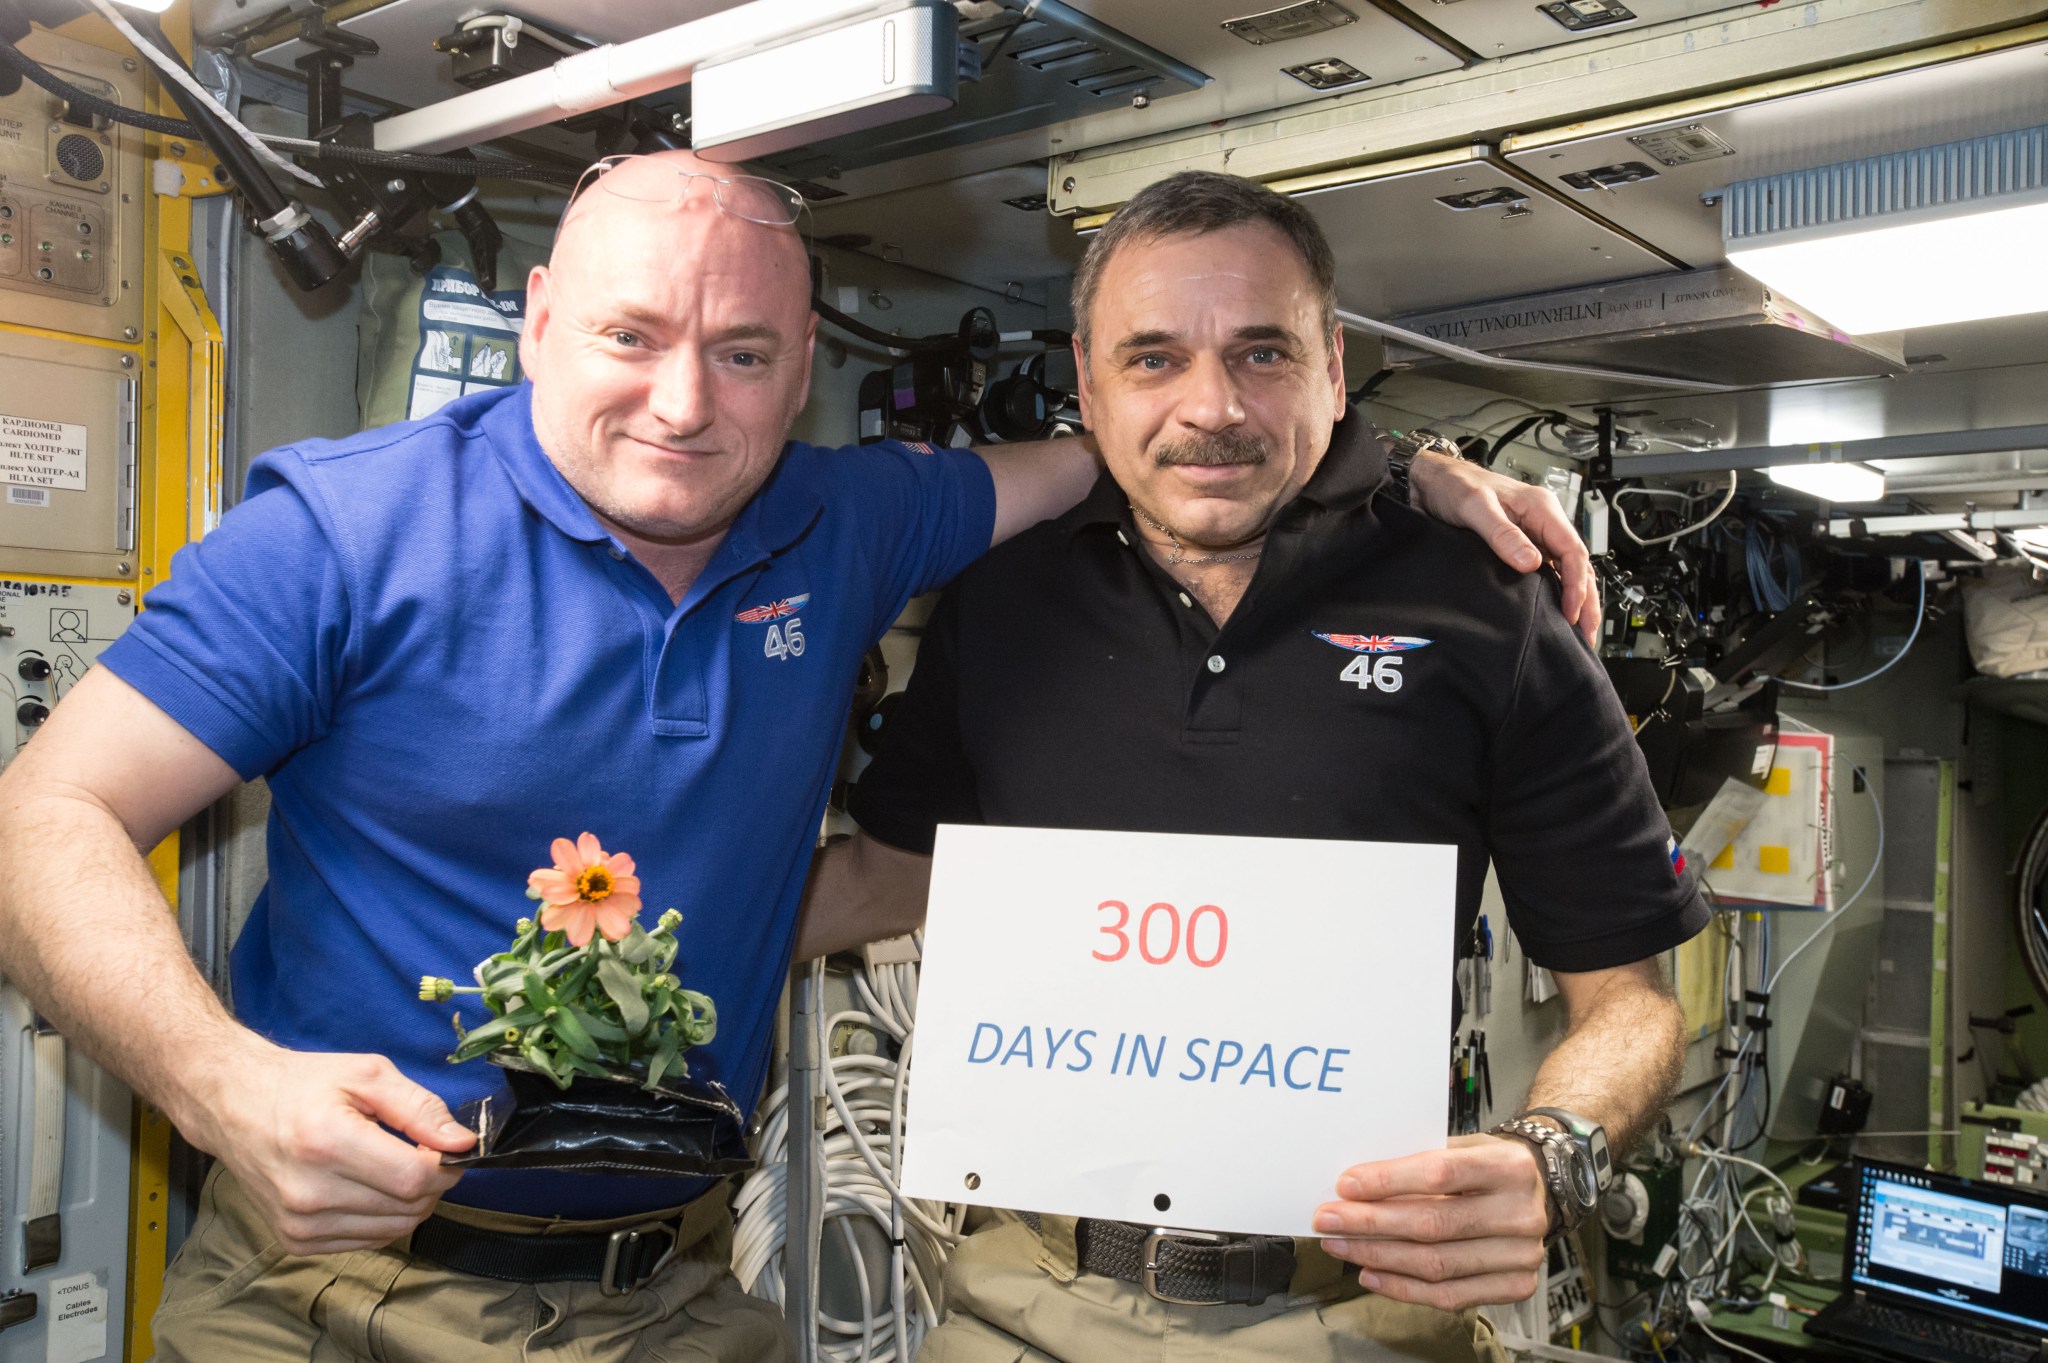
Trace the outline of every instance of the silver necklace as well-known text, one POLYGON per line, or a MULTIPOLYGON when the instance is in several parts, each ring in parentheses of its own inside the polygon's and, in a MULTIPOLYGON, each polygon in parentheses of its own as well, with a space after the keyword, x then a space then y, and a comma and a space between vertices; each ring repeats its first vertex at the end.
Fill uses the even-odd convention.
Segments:
POLYGON ((1189 556, 1173 531, 1133 504, 1127 504, 1134 513, 1153 529, 1167 536, 1172 552, 1168 566, 1183 565, 1205 565, 1254 560, 1262 556, 1264 545, 1245 552, 1196 556, 1189 556))

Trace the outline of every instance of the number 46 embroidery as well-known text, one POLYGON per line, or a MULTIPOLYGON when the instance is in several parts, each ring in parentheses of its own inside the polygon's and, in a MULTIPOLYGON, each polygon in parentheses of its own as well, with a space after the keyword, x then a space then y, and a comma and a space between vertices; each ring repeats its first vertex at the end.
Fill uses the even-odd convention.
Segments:
POLYGON ((805 639, 801 630, 802 622, 800 617, 792 617, 784 625, 769 624, 764 644, 764 654, 771 658, 799 657, 804 653, 805 639))
POLYGON ((1398 692, 1404 683, 1401 669, 1402 659, 1398 656, 1382 654, 1375 656, 1361 655, 1353 658, 1340 674, 1340 679, 1352 682, 1360 689, 1374 688, 1387 693, 1398 692))

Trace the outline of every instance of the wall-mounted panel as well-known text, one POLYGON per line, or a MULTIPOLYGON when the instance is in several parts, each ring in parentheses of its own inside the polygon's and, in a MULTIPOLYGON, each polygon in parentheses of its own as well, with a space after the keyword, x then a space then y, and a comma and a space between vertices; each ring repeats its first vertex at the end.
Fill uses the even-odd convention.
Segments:
MULTIPOLYGON (((18 92, 0 99, 0 317, 9 322, 112 340, 137 340, 142 312, 143 132, 70 112, 65 101, 24 80, 18 92)), ((22 51, 75 86, 132 108, 142 103, 143 80, 136 59, 36 28, 21 42, 22 51)))
POLYGON ((126 1087, 42 1025, 25 998, 0 978, 0 1207, 0 1309, 34 1314, 0 1332, 0 1363, 122 1358, 127 1304, 131 1094, 126 1087))
POLYGON ((121 578, 133 576, 136 544, 137 386, 133 354, 99 346, 0 330, 0 572, 121 578))
POLYGON ((1627 32, 1662 23, 1751 5, 1755 0, 1395 0, 1398 5, 1485 57, 1495 57, 1627 32))
MULTIPOLYGON (((1339 296, 1343 307, 1377 317, 1660 273, 1672 268, 1666 260, 1524 184, 1488 161, 1478 148, 1419 161, 1415 169, 1384 168, 1367 178, 1332 189, 1294 189, 1324 228, 1337 255, 1339 296)), ((1279 188, 1314 182, 1280 182, 1279 188)))
POLYGON ((7 708, 0 712, 0 768, 33 737, 57 704, 135 617, 134 590, 100 585, 0 578, 0 700, 7 708))

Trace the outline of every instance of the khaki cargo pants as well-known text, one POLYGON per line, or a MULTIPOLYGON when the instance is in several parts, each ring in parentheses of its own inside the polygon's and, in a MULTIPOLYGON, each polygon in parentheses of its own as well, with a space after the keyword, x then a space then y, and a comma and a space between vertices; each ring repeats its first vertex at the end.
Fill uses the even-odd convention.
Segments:
POLYGON ((1363 1293, 1345 1267, 1309 1242, 1298 1242, 1299 1267, 1288 1291, 1257 1306, 1185 1306, 1159 1302, 1134 1283, 1077 1271, 1072 1219, 1045 1217, 1043 1236, 1017 1221, 973 1234, 957 1251, 947 1274, 946 1321, 927 1337, 915 1363, 1305 1363, 1508 1363, 1490 1325, 1474 1310, 1451 1313, 1363 1293))
MULTIPOLYGON (((626 1296, 604 1296, 596 1283, 510 1283, 449 1271, 392 1248, 306 1257, 285 1254, 234 1179, 217 1165, 203 1188, 195 1228, 166 1275, 163 1303, 153 1322, 158 1363, 355 1363, 504 1363, 505 1359, 569 1363, 793 1363, 794 1350, 779 1309, 744 1292, 729 1271, 733 1227, 722 1194, 700 1199, 683 1225, 702 1236, 641 1287, 626 1296)), ((464 1222, 498 1230, 534 1224, 524 1218, 450 1208, 464 1222)))

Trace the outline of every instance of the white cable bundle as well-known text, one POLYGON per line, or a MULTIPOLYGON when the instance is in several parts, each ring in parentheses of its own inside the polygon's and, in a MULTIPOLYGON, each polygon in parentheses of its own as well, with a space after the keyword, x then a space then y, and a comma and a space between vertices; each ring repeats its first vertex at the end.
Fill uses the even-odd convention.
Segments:
MULTIPOLYGON (((818 1310, 819 1356, 840 1363, 909 1363, 927 1331, 937 1324, 937 1294, 951 1247, 961 1239, 962 1207, 903 1199, 893 1179, 902 1136, 904 1085, 899 1081, 910 1056, 917 986, 915 964, 877 965, 852 976, 863 1010, 842 1012, 821 1018, 820 1055, 839 1024, 848 1023, 882 1032, 900 1044, 901 1062, 878 1055, 849 1054, 828 1059, 821 1070, 825 1093, 834 1111, 822 1126, 824 1165, 824 1234, 843 1246, 861 1296, 861 1318, 847 1321, 818 1310), (872 1219, 890 1241, 889 1301, 874 1300, 866 1258, 852 1225, 859 1219, 872 1219)), ((783 1301, 783 1263, 787 1235, 788 1091, 785 1085, 769 1095, 762 1108, 763 1125, 754 1149, 761 1166, 743 1183, 736 1205, 735 1275, 749 1292, 779 1304, 783 1301)))

